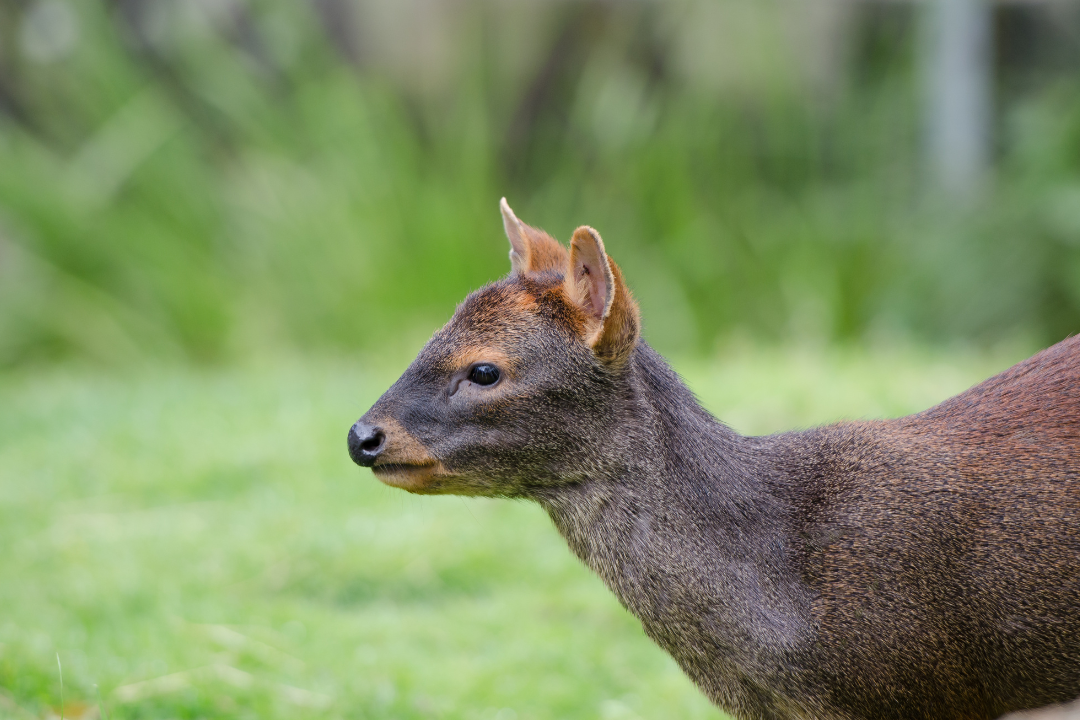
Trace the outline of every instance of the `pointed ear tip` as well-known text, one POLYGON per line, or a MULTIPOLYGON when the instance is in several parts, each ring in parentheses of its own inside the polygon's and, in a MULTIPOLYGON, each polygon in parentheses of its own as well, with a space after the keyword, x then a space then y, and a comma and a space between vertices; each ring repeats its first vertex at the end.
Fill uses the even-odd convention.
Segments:
POLYGON ((508 232, 510 227, 513 225, 520 226, 521 222, 510 207, 504 197, 500 202, 500 211, 503 218, 504 224, 508 232))

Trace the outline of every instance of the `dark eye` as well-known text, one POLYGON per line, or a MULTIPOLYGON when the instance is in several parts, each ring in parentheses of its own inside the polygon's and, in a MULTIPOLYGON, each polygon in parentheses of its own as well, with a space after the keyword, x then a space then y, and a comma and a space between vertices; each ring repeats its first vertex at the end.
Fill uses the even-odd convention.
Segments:
POLYGON ((492 385, 498 381, 500 377, 500 372, 494 365, 488 364, 478 364, 471 369, 468 378, 472 382, 482 386, 487 386, 492 385))

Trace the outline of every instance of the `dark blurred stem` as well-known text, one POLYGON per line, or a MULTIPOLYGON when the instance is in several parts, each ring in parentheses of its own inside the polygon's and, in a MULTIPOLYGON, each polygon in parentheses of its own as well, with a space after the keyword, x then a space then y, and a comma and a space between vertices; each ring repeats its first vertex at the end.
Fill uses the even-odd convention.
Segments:
POLYGON ((143 17, 149 4, 147 0, 110 0, 116 11, 113 16, 120 25, 119 30, 123 38, 127 40, 124 45, 140 64, 152 74, 183 114, 204 131, 218 150, 231 154, 236 134, 224 116, 192 90, 172 63, 156 49, 144 31, 143 17))
POLYGON ((356 20, 352 3, 347 0, 311 0, 313 6, 324 33, 338 53, 351 65, 355 68, 359 68, 361 64, 361 49, 357 32, 356 20))

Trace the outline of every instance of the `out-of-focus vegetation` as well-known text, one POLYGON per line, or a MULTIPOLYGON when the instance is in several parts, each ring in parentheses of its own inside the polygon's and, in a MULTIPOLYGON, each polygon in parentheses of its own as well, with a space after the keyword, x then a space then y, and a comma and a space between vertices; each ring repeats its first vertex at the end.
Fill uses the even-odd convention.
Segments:
MULTIPOLYGON (((208 370, 144 368, 126 377, 69 369, 9 373, 0 380, 0 681, 0 718, 59 718, 61 711, 59 656, 63 669, 65 718, 440 718, 470 720, 650 720, 721 717, 599 581, 573 557, 540 508, 528 503, 411 495, 381 485, 344 456, 344 430, 396 375, 396 369, 323 361, 208 370)), ((834 350, 782 353, 750 349, 709 364, 678 366, 707 405, 743 432, 761 433, 848 417, 896 415, 919 410, 1005 367, 1017 358, 944 355, 922 351, 855 353, 834 350)))
POLYGON ((242 0, 0 1, 0 365, 78 357, 113 363, 152 359, 216 361, 281 349, 331 352, 379 348, 399 337, 430 332, 465 292, 508 271, 496 201, 505 194, 522 218, 565 239, 578 223, 597 226, 643 304, 647 336, 663 350, 710 350, 725 337, 841 339, 899 334, 925 340, 989 340, 1018 335, 1046 344, 1080 328, 1080 81, 1076 3, 1006 5, 996 13, 995 167, 981 191, 965 198, 943 197, 927 180, 921 163, 917 3, 743 1, 656 3, 246 1, 242 0))

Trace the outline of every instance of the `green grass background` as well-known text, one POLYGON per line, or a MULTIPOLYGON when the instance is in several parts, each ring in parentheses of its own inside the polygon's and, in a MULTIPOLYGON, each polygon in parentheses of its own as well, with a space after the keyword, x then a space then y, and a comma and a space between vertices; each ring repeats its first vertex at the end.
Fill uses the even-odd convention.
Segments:
MULTIPOLYGON (((637 622, 568 551, 540 508, 524 502, 414 496, 386 487, 350 462, 344 445, 347 428, 391 382, 408 358, 293 362, 280 358, 258 365, 205 371, 179 366, 110 374, 73 367, 0 377, 0 696, 0 717, 39 718, 60 713, 59 653, 63 674, 67 717, 94 717, 100 705, 111 718, 488 718, 721 718, 664 653, 644 637, 637 622)), ((933 404, 1023 357, 1024 347, 983 354, 909 349, 766 348, 732 345, 713 361, 691 360, 675 364, 708 407, 743 433, 765 433, 844 418, 900 415, 933 404)))

